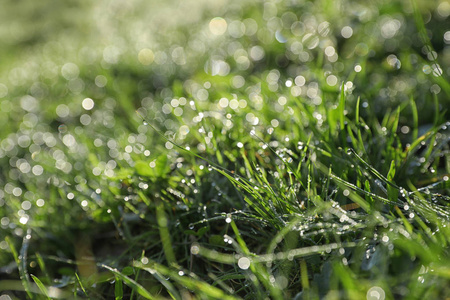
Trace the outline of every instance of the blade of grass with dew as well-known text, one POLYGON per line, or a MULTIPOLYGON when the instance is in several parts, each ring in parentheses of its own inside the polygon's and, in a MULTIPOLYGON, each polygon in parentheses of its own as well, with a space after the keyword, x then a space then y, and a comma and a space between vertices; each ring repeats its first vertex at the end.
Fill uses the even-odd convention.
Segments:
POLYGON ((21 258, 20 258, 11 238, 8 235, 5 239, 10 249, 16 263, 18 267, 20 278, 27 295, 30 299, 34 299, 34 297, 32 293, 31 292, 31 288, 28 276, 27 276, 26 272, 23 268, 23 262, 21 258))
POLYGON ((399 187, 395 184, 391 182, 378 171, 364 160, 352 149, 350 147, 346 153, 354 156, 369 170, 379 179, 385 183, 390 185, 395 188, 399 189, 399 187))
POLYGON ((411 234, 413 231, 413 226, 411 224, 404 215, 401 210, 397 207, 395 207, 395 210, 400 217, 408 233, 411 234))
MULTIPOLYGON (((252 261, 255 262, 265 263, 270 262, 289 260, 296 258, 305 257, 322 253, 324 253, 341 248, 353 248, 358 246, 358 243, 354 242, 346 242, 344 243, 335 243, 312 246, 305 247, 293 249, 286 251, 282 252, 278 252, 274 254, 264 254, 252 256, 252 261)), ((238 263, 238 259, 235 255, 231 254, 218 253, 217 251, 213 250, 203 247, 199 247, 199 252, 198 254, 216 262, 227 264, 234 264, 238 263)))
MULTIPOLYGON (((392 202, 396 202, 398 198, 399 193, 399 189, 395 187, 392 185, 387 185, 388 199, 392 202)), ((390 168, 387 175, 387 179, 388 181, 393 183, 394 181, 395 174, 396 170, 395 162, 396 161, 392 160, 390 166, 390 168)))
MULTIPOLYGON (((273 299, 283 299, 280 290, 275 287, 270 281, 269 283, 269 277, 265 268, 264 268, 258 263, 253 263, 249 257, 250 263, 249 268, 252 272, 270 293, 273 299)), ((231 220, 230 224, 234 233, 240 248, 240 251, 246 256, 250 257, 252 256, 245 242, 242 238, 240 233, 234 220, 231 220)), ((238 264, 239 266, 239 259, 238 264)))
POLYGON ((141 285, 132 279, 125 275, 120 272, 119 270, 115 269, 103 264, 100 264, 101 267, 104 268, 112 273, 119 278, 127 285, 132 289, 137 291, 140 295, 146 299, 157 299, 157 298, 153 296, 141 285))
POLYGON ((292 172, 299 181, 301 177, 301 175, 297 173, 297 171, 293 169, 291 165, 285 159, 279 155, 275 149, 274 149, 261 138, 254 133, 252 135, 260 141, 269 149, 282 161, 286 168, 292 172))
POLYGON ((190 277, 186 275, 182 276, 178 274, 178 271, 174 271, 167 267, 162 265, 151 261, 146 264, 139 262, 132 263, 134 267, 142 269, 150 273, 156 271, 165 276, 177 282, 183 286, 198 293, 199 294, 207 296, 210 299, 215 299, 234 300, 239 299, 233 296, 228 295, 223 291, 207 283, 190 277))
POLYGON ((36 284, 41 292, 47 299, 52 299, 49 296, 47 289, 43 283, 39 279, 39 278, 32 274, 29 276, 31 276, 33 280, 36 284))
POLYGON ((252 201, 252 200, 245 196, 244 197, 244 201, 257 212, 268 220, 270 220, 274 218, 273 212, 270 209, 270 207, 267 207, 263 198, 259 193, 249 186, 245 184, 243 184, 243 180, 237 180, 232 176, 220 169, 216 169, 216 171, 224 176, 230 180, 230 182, 236 186, 241 188, 250 194, 256 201, 252 201))
POLYGON ((365 198, 368 203, 369 203, 372 208, 374 204, 374 200, 373 197, 369 196, 371 195, 371 189, 369 180, 365 180, 364 185, 364 189, 367 193, 365 194, 365 198))
POLYGON ((75 272, 75 276, 78 283, 81 289, 86 296, 88 296, 88 295, 85 288, 84 287, 84 286, 77 272, 75 272))

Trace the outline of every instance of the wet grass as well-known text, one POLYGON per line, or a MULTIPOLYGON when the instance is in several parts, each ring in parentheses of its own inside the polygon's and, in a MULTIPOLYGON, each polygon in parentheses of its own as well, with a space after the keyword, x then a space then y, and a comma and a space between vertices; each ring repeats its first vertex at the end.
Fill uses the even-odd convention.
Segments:
POLYGON ((449 215, 450 185, 449 56, 450 33, 441 25, 449 20, 450 8, 447 2, 401 1, 357 4, 349 1, 230 3, 221 5, 187 2, 158 5, 137 0, 124 4, 102 1, 91 5, 74 3, 48 11, 49 1, 29 8, 11 2, 1 14, 6 19, 16 16, 8 30, 0 30, 0 37, 8 42, 0 53, 9 59, 0 65, 0 250, 0 292, 2 299, 111 299, 444 299, 450 295, 449 215), (51 23, 29 22, 39 9, 51 15, 51 23))

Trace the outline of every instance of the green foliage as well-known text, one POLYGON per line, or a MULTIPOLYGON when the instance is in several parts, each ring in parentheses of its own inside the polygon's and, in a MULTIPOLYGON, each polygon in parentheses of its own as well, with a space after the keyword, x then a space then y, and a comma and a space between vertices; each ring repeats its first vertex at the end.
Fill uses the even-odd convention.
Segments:
POLYGON ((164 299, 398 299, 444 299, 450 292, 450 211, 449 81, 449 33, 442 25, 450 19, 445 1, 393 1, 389 2, 319 1, 200 1, 153 2, 134 0, 123 3, 105 1, 54 5, 50 0, 32 4, 4 3, 0 16, 9 26, 0 35, 5 44, 0 51, 0 111, 0 293, 19 298, 164 299), (47 22, 35 19, 45 12, 47 22))

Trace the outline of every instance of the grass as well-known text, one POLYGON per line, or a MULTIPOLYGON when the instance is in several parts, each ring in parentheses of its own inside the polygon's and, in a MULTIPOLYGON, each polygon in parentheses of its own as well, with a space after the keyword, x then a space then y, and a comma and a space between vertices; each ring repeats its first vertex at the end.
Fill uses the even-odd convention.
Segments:
POLYGON ((304 1, 202 3, 194 2, 157 4, 136 0, 125 4, 103 1, 93 4, 71 3, 48 11, 49 1, 31 6, 9 3, 1 16, 12 24, 10 30, 0 30, 0 37, 8 42, 0 54, 9 58, 0 64, 0 225, 0 295, 6 299, 395 299, 447 299, 450 295, 450 223, 450 200, 449 41, 445 25, 450 15, 447 2, 406 1, 359 3, 348 1, 304 1), (37 11, 47 11, 54 26, 29 22, 37 11))

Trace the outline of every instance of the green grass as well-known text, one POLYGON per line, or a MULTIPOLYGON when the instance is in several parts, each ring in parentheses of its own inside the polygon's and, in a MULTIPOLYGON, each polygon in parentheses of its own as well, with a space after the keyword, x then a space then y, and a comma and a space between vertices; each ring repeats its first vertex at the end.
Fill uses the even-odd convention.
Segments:
POLYGON ((0 39, 7 41, 0 51, 0 68, 0 295, 15 299, 439 299, 450 297, 450 165, 449 64, 448 1, 388 1, 376 2, 331 1, 223 2, 194 1, 155 3, 137 0, 125 4, 103 1, 93 4, 72 2, 56 7, 49 1, 31 5, 7 3, 0 15, 10 27, 0 30, 0 39), (36 19, 36 10, 47 13, 49 23, 36 19))

